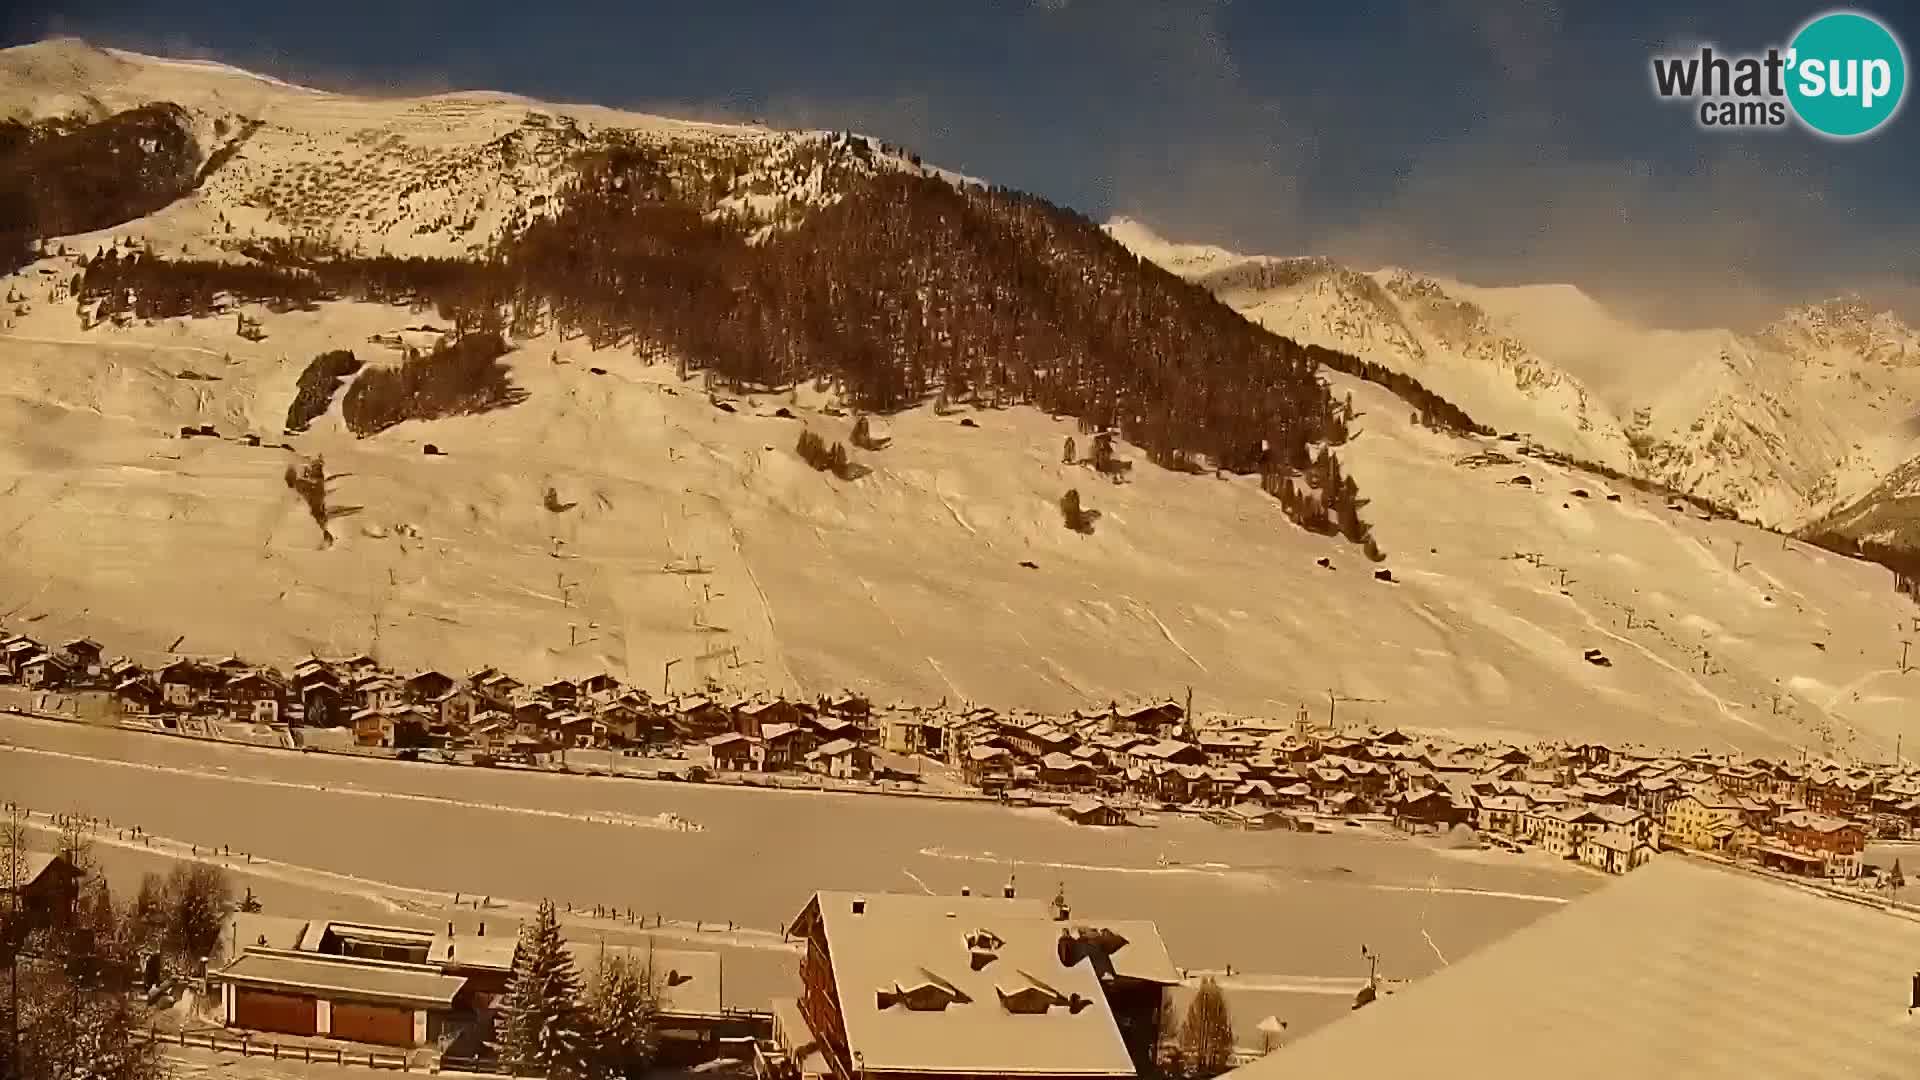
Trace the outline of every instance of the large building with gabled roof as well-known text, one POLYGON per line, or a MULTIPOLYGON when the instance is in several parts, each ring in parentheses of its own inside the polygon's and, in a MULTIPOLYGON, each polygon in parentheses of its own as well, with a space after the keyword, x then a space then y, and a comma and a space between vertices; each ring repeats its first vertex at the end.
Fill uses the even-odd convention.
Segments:
POLYGON ((1920 1076, 1920 917, 1670 853, 1503 940, 1227 1075, 1233 1080, 1404 1080, 1410 1077, 1469 1077, 1478 1080, 1613 1080, 1635 1076, 1669 1080, 1745 1080, 1825 1077, 1883 1080, 1920 1076))
POLYGON ((1163 990, 1180 979, 1152 922, 1074 920, 1063 906, 1019 898, 823 892, 816 894, 788 930, 806 943, 800 999, 775 1003, 776 1038, 801 1073, 845 1080, 904 1080, 920 1077, 978 1080, 1009 1077, 1079 1080, 1133 1077, 1155 1043, 1163 990))

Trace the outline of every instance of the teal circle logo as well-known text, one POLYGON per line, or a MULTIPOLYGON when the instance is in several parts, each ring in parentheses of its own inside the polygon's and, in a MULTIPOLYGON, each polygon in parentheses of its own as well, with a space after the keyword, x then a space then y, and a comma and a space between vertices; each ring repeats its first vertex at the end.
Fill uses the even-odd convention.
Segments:
POLYGON ((1904 96, 1906 64, 1902 47, 1890 30, 1874 18, 1853 12, 1836 12, 1819 16, 1803 26, 1790 43, 1787 97, 1798 118, 1814 131, 1832 138, 1845 139, 1866 135, 1885 124, 1897 112, 1904 96))

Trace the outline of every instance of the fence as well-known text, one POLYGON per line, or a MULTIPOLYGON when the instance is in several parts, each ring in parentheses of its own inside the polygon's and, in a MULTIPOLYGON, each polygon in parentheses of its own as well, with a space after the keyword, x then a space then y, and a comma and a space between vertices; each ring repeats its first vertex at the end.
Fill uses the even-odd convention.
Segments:
POLYGON ((141 1036, 157 1045, 201 1048, 223 1053, 237 1053, 244 1057, 269 1057, 274 1060, 341 1065, 398 1071, 411 1071, 412 1062, 406 1054, 385 1054, 369 1051, 349 1051, 343 1047, 321 1047, 285 1044, 248 1038, 222 1038, 210 1033, 163 1033, 150 1029, 141 1036))

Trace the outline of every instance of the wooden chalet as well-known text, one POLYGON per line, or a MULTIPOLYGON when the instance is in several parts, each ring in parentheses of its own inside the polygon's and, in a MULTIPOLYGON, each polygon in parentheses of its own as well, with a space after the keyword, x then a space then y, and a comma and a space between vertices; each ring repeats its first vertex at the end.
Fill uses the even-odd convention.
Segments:
POLYGON ((1002 1080, 1097 1080, 1135 1077, 1151 1057, 1166 988, 1180 981, 1153 924, 1146 922, 1075 922, 1066 908, 1016 898, 1010 883, 1004 898, 818 892, 787 930, 806 943, 799 999, 775 1002, 775 1039, 791 1061, 817 1060, 823 1074, 841 1080, 1002 1080))

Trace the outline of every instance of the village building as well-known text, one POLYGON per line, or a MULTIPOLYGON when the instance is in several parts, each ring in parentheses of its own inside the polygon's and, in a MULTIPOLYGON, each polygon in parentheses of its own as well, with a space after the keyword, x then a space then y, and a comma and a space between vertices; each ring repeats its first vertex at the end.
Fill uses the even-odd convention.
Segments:
POLYGON ((1580 862, 1611 874, 1625 874, 1646 864, 1658 851, 1653 845, 1633 840, 1630 834, 1605 829, 1585 835, 1580 841, 1576 856, 1580 862))
POLYGON ((1059 812, 1068 820, 1076 824, 1094 826, 1119 826, 1130 825, 1131 821, 1126 812, 1100 799, 1083 796, 1059 808, 1059 812))
POLYGON ((56 689, 67 685, 71 676, 71 669, 67 661, 59 656, 42 652, 27 657, 20 663, 19 680, 23 686, 33 689, 56 689))
POLYGON ((1663 836, 1667 843, 1707 851, 1726 851, 1732 846, 1734 834, 1745 821, 1745 808, 1733 798, 1702 787, 1684 793, 1669 801, 1663 828, 1663 836))
POLYGON ((870 750, 849 739, 838 739, 822 744, 804 757, 809 769, 835 779, 852 780, 869 780, 873 774, 873 756, 870 750))
POLYGON ((754 768, 757 739, 735 732, 727 732, 706 738, 703 745, 706 761, 717 772, 731 772, 748 771, 754 768))
POLYGON ((676 737, 685 740, 704 740, 719 734, 732 731, 732 719, 728 711, 710 698, 702 695, 679 698, 671 707, 672 727, 676 737))
POLYGON ((76 676, 82 678, 97 677, 103 674, 102 662, 104 647, 86 636, 68 641, 61 646, 60 656, 76 676))
POLYGON ((834 1080, 913 1080, 936 1074, 949 1080, 1130 1078, 1136 1076, 1157 1042, 1165 988, 1180 981, 1151 922, 1075 922, 1064 907, 1007 897, 872 895, 822 892, 811 900, 787 931, 806 943, 800 998, 774 1002, 774 1038, 795 1062, 816 1057, 834 1080))
POLYGON ((1010 751, 998 746, 978 745, 969 749, 961 765, 963 782, 984 792, 993 793, 1004 789, 1011 783, 1014 759, 1010 751))
POLYGON ((1826 877, 1852 879, 1860 876, 1866 840, 1866 832, 1859 824, 1826 815, 1802 811, 1782 815, 1776 822, 1776 841, 1761 843, 1762 862, 1782 844, 1790 851, 1810 856, 1817 860, 1817 873, 1826 877))

